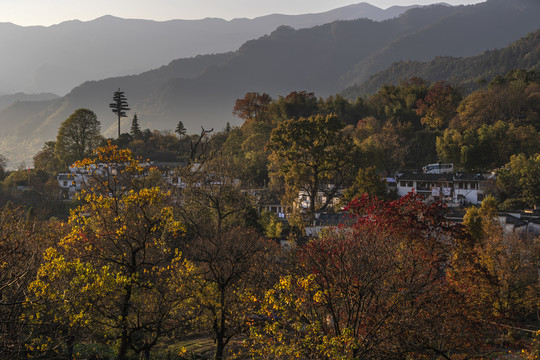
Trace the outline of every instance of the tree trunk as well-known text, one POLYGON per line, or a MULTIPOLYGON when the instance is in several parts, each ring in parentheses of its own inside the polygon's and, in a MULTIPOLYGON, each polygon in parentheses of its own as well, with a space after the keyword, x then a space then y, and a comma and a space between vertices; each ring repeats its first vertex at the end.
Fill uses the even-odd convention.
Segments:
POLYGON ((214 329, 216 337, 216 351, 214 356, 214 360, 223 360, 224 350, 226 345, 225 336, 226 327, 225 310, 224 312, 225 304, 225 290, 222 288, 220 291, 220 305, 221 305, 219 313, 220 316, 219 321, 219 325, 217 319, 215 319, 214 324, 214 329))
POLYGON ((221 360, 223 359, 224 349, 225 347, 224 338, 223 334, 219 334, 217 337, 217 342, 216 351, 214 356, 214 360, 221 360))
POLYGON ((128 322, 127 318, 129 313, 130 301, 132 290, 131 283, 126 286, 126 293, 122 305, 120 317, 121 332, 120 343, 117 358, 117 360, 125 360, 126 358, 129 343, 128 334, 128 322))
POLYGON ((74 351, 74 343, 75 341, 74 336, 70 335, 69 335, 66 340, 67 344, 68 359, 70 360, 73 359, 74 351))
POLYGON ((144 351, 144 356, 145 360, 150 360, 150 347, 148 346, 144 348, 143 353, 144 351))

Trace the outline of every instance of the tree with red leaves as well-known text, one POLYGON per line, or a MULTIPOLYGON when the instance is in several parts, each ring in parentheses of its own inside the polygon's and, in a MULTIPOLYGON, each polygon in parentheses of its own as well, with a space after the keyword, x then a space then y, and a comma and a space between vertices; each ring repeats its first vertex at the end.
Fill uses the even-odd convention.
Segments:
POLYGON ((439 81, 432 85, 427 94, 423 99, 419 99, 416 104, 417 106, 416 114, 423 117, 421 119, 422 124, 435 128, 445 128, 456 113, 456 110, 461 100, 461 97, 458 91, 448 84, 443 81, 439 81))
POLYGON ((446 281, 446 271, 453 238, 464 235, 461 228, 444 220, 444 209, 441 204, 425 205, 413 193, 396 201, 386 202, 366 196, 353 200, 348 207, 354 222, 352 226, 342 226, 309 243, 298 252, 298 265, 290 275, 285 277, 265 296, 264 303, 269 321, 252 329, 251 352, 257 354, 272 354, 276 358, 285 359, 294 357, 325 359, 331 358, 358 359, 402 358, 422 354, 429 354, 449 358, 451 351, 472 347, 477 333, 472 320, 467 317, 468 311, 461 307, 461 297, 446 281))

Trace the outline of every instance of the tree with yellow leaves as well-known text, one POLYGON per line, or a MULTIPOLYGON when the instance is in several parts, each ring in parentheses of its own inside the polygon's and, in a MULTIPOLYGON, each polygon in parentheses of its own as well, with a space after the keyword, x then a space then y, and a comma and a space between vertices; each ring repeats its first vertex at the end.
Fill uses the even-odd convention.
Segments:
POLYGON ((149 183, 152 178, 141 164, 133 158, 129 150, 121 150, 110 144, 97 150, 93 159, 85 159, 75 164, 78 170, 87 174, 86 189, 80 193, 81 205, 72 211, 69 221, 69 234, 63 238, 57 246, 48 249, 36 279, 30 287, 34 299, 32 316, 37 320, 46 313, 52 313, 56 322, 64 326, 71 336, 67 346, 68 354, 71 358, 77 334, 83 333, 117 345, 117 360, 126 359, 129 351, 144 355, 148 360, 151 350, 163 336, 184 325, 189 300, 185 295, 183 279, 188 278, 193 268, 175 249, 175 243, 183 233, 183 226, 173 218, 173 208, 168 205, 169 193, 149 183))
POLYGON ((467 294, 467 298, 479 312, 483 312, 484 317, 498 323, 523 324, 528 317, 532 316, 537 312, 540 305, 540 285, 538 281, 538 262, 540 258, 540 239, 536 238, 529 233, 516 231, 512 232, 505 231, 498 220, 498 214, 495 199, 491 196, 486 196, 480 208, 469 208, 464 217, 464 223, 472 241, 459 241, 451 263, 450 280, 456 284, 458 289, 467 294))

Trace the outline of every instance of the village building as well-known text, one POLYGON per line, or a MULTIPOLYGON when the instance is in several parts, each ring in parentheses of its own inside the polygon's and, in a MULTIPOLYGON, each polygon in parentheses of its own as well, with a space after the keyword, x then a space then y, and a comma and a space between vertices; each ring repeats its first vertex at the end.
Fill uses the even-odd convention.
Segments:
POLYGON ((397 194, 401 197, 413 191, 422 196, 428 201, 441 201, 445 203, 449 206, 465 206, 470 204, 477 205, 483 202, 486 185, 491 176, 490 174, 451 173, 442 173, 438 174, 414 172, 405 172, 396 175, 396 182, 397 194))

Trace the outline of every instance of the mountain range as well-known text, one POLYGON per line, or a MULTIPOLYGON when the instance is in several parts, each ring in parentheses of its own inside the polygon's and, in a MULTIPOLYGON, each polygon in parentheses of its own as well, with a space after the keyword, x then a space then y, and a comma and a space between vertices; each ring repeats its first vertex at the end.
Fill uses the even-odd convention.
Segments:
MULTIPOLYGON (((250 91, 269 93, 274 97, 298 90, 314 91, 317 96, 328 96, 356 83, 361 83, 396 61, 428 61, 440 56, 470 57, 488 50, 506 47, 512 42, 540 28, 540 3, 536 0, 489 0, 481 4, 455 7, 442 4, 409 9, 398 17, 379 21, 364 19, 334 22, 309 28, 295 29, 289 26, 281 26, 268 35, 246 42, 236 51, 179 59, 159 68, 138 74, 84 82, 63 97, 47 101, 17 102, 0 111, 0 126, 4 130, 0 139, 0 152, 13 161, 27 160, 43 146, 44 141, 54 139, 59 126, 76 108, 85 107, 94 110, 101 120, 105 136, 115 136, 115 117, 108 107, 114 91, 120 88, 125 92, 132 110, 129 114, 137 113, 141 127, 153 129, 174 129, 179 120, 183 121, 189 132, 199 131, 200 127, 222 129, 227 121, 237 125, 239 120, 232 117, 234 101, 250 91)), ((126 118, 122 131, 127 132, 131 122, 126 118)))
POLYGON ((237 50, 244 42, 268 34, 283 24, 297 29, 307 28, 339 20, 366 18, 379 21, 398 16, 413 6, 395 6, 384 10, 366 3, 360 3, 317 14, 289 15, 274 14, 250 19, 235 19, 228 21, 217 18, 209 18, 198 20, 185 20, 157 21, 134 19, 125 19, 108 16, 85 22, 74 20, 47 27, 41 26, 22 27, 9 23, 0 23, 0 42, 4 54, 10 54, 0 58, 0 94, 19 92, 51 92, 63 95, 84 81, 139 73, 168 63, 174 59, 190 57, 202 54, 220 53, 237 50))

